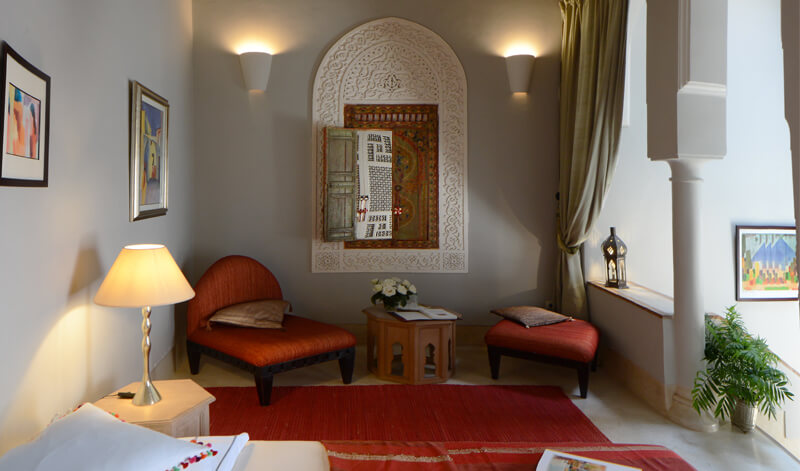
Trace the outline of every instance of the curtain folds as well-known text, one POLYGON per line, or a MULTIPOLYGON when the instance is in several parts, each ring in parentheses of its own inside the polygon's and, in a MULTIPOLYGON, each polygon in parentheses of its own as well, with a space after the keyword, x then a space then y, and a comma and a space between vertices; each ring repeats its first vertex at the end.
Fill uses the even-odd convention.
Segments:
POLYGON ((562 19, 562 33, 560 125, 560 155, 559 196, 557 222, 559 255, 556 278, 556 296, 557 308, 560 312, 586 319, 588 315, 580 249, 600 212, 615 169, 622 117, 624 90, 626 34, 628 0, 560 0, 562 19))

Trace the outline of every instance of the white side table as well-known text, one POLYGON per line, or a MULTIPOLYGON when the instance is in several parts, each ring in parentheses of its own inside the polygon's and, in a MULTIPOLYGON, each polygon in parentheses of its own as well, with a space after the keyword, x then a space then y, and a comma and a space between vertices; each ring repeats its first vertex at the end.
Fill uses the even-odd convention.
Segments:
MULTIPOLYGON (((135 424, 176 437, 192 437, 200 435, 209 435, 209 404, 215 400, 214 396, 190 379, 153 381, 163 400, 149 406, 134 406, 130 399, 121 399, 115 396, 106 397, 96 401, 94 405, 107 411, 116 414, 124 421, 135 424)), ((134 382, 117 390, 112 394, 122 391, 137 392, 140 382, 134 382)))

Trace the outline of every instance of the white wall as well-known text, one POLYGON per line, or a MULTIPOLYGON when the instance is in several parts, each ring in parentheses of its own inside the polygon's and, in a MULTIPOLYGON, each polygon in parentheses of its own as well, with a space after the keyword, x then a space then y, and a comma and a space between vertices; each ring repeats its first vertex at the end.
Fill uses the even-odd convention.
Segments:
MULTIPOLYGON (((721 313, 725 307, 735 304, 734 265, 735 252, 734 239, 736 225, 794 225, 794 215, 788 128, 784 119, 783 102, 783 62, 780 35, 780 0, 728 0, 727 155, 723 160, 707 163, 704 169, 703 200, 703 287, 706 311, 721 313)), ((648 161, 646 154, 644 84, 645 59, 642 52, 646 25, 634 27, 632 63, 632 124, 623 130, 617 173, 597 227, 585 249, 588 279, 603 279, 602 262, 599 247, 612 224, 629 248, 628 279, 658 291, 672 295, 671 197, 668 166, 664 163, 648 161)), ((800 332, 797 302, 738 302, 738 308, 751 332, 766 338, 771 348, 790 365, 800 366, 800 353, 796 341, 800 332)))
POLYGON ((557 2, 546 0, 507 0, 488 2, 476 0, 409 1, 367 0, 226 1, 194 0, 194 36, 197 172, 195 233, 197 251, 193 281, 217 258, 232 253, 254 256, 275 272, 296 312, 317 319, 338 323, 363 323, 361 308, 369 304, 371 274, 311 274, 310 249, 313 190, 311 186, 311 99, 314 74, 323 55, 335 40, 358 24, 381 17, 396 16, 415 21, 437 33, 450 44, 463 64, 468 83, 469 225, 469 274, 408 274, 420 291, 421 302, 441 304, 463 312, 466 324, 491 324, 498 319, 487 312, 494 306, 544 302, 552 298, 555 255, 555 193, 557 189, 558 135, 558 84, 560 65, 560 15, 557 2), (247 41, 260 40, 270 45, 275 54, 267 93, 249 93, 244 90, 236 48, 247 41), (530 97, 516 100, 509 94, 503 55, 508 47, 519 41, 531 43, 537 56, 530 97))
MULTIPOLYGON (((162 1, 86 0, 65 2, 60 0, 0 0, 0 37, 52 78, 49 188, 0 187, 0 321, 0 350, 2 381, 0 392, 0 454, 31 437, 54 417, 83 401, 93 401, 118 387, 141 378, 141 315, 137 309, 110 309, 97 307, 91 302, 102 278, 124 244, 153 241, 166 243, 180 265, 187 259, 190 248, 191 189, 191 0, 162 1), (168 99, 172 108, 169 134, 170 206, 168 216, 132 223, 128 222, 128 79, 137 80, 168 99)), ((153 313, 152 364, 164 356, 172 345, 174 325, 172 308, 156 308, 153 313)))

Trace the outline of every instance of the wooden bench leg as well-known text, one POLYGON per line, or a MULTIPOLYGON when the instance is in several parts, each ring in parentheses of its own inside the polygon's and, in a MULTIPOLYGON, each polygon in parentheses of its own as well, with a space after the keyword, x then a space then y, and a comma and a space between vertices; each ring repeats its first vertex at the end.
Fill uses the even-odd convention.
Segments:
POLYGON ((267 374, 256 372, 254 377, 260 405, 263 406, 267 406, 270 404, 273 381, 273 374, 267 374))
POLYGON ((353 348, 341 358, 338 360, 340 372, 342 377, 343 384, 350 384, 352 381, 352 377, 354 369, 355 357, 355 349, 353 348))
POLYGON ((493 347, 488 345, 488 352, 489 360, 491 375, 492 379, 498 379, 499 375, 499 372, 501 356, 500 352, 493 347))
POLYGON ((581 398, 586 398, 588 393, 589 371, 590 367, 589 363, 582 365, 577 368, 578 374, 579 385, 581 398))
POLYGON ((201 350, 191 343, 187 341, 187 353, 190 369, 191 374, 194 375, 198 374, 199 370, 199 366, 201 354, 201 350))

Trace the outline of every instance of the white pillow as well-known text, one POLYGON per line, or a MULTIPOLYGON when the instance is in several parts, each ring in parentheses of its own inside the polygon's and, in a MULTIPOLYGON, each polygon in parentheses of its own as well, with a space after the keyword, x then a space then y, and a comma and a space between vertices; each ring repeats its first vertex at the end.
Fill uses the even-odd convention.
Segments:
MULTIPOLYGON (((184 468, 180 465, 183 461, 202 463, 206 457, 215 453, 208 447, 183 441, 139 426, 120 421, 105 411, 87 403, 74 412, 52 423, 34 440, 11 450, 0 458, 0 471, 17 471, 21 470, 40 471, 50 470, 67 471, 119 470, 140 471, 160 471, 184 468)), ((197 468, 190 466, 190 471, 197 468)))
POLYGON ((249 440, 249 436, 246 432, 235 436, 202 436, 194 438, 189 437, 180 439, 187 441, 194 440, 205 445, 210 444, 212 449, 219 452, 215 455, 207 458, 192 466, 191 471, 231 471, 233 468, 240 453, 249 440))

